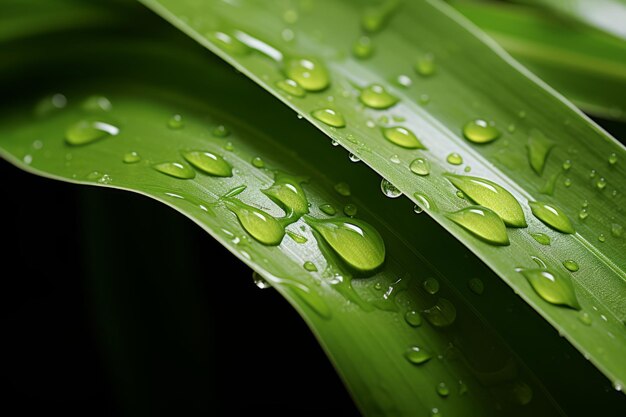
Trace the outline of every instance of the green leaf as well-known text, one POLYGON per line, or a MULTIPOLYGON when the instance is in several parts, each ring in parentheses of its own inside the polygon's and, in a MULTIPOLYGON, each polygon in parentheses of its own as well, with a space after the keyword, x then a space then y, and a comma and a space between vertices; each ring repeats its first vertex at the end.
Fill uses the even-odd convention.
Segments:
MULTIPOLYGON (((67 101, 63 108, 54 108, 43 114, 33 112, 38 98, 23 94, 23 102, 4 114, 0 122, 0 155, 20 168, 41 175, 74 183, 125 189, 149 196, 174 208, 197 223, 283 294, 307 321, 338 368, 365 416, 426 414, 435 409, 464 416, 533 415, 556 415, 560 411, 534 375, 484 320, 467 298, 475 297, 461 280, 460 291, 454 281, 463 274, 483 277, 496 301, 485 298, 479 309, 510 306, 511 296, 480 263, 451 265, 445 257, 437 268, 419 253, 431 247, 431 242, 412 237, 435 226, 426 216, 416 219, 408 206, 390 218, 386 213, 399 207, 377 191, 376 175, 365 167, 355 167, 332 147, 320 141, 320 133, 294 118, 285 118, 286 111, 225 66, 215 65, 203 53, 176 42, 139 41, 111 35, 103 39, 82 33, 79 43, 58 35, 51 40, 65 46, 62 51, 50 49, 45 41, 20 43, 24 55, 36 54, 67 101), (233 167, 232 176, 216 176, 186 165, 183 156, 188 148, 212 153, 233 167), (68 128, 83 120, 104 123, 117 127, 116 133, 80 145, 68 139, 68 128), (358 207, 358 219, 326 215, 319 207, 328 204, 340 208, 350 204, 358 207), (155 163, 174 163, 195 175, 175 175, 155 169, 155 163), (75 80, 65 70, 69 66, 80 72, 90 70, 91 81, 75 80), (244 221, 250 213, 262 215, 262 220, 244 221), (351 189, 337 187, 338 181, 350 181, 351 189), (95 101, 109 105, 99 107, 85 105, 95 101), (416 320, 423 313, 427 323, 416 320), (172 127, 172 115, 179 115, 172 127)), ((441 243, 451 256, 463 256, 464 250, 445 234, 441 243)), ((12 85, 26 93, 29 78, 13 73, 12 85)), ((207 254, 207 268, 219 268, 219 261, 207 254)))
MULTIPOLYGON (((438 1, 406 2, 386 15, 386 27, 371 36, 376 51, 369 59, 350 55, 354 41, 360 37, 359 21, 367 7, 377 3, 362 1, 320 1, 297 8, 259 1, 242 3, 205 3, 175 0, 143 0, 145 4, 268 90, 375 170, 400 191, 416 203, 432 207, 426 212, 468 247, 619 387, 626 378, 626 326, 626 241, 611 234, 611 224, 625 225, 626 217, 621 207, 626 206, 626 149, 555 92, 503 53, 501 49, 445 4, 438 1), (447 214, 469 207, 443 174, 459 174, 460 164, 477 177, 487 179, 508 190, 522 205, 529 228, 506 229, 509 246, 495 246, 487 242, 504 244, 499 236, 482 240, 457 225, 447 214), (585 312, 600 310, 607 319, 590 326, 582 325, 575 311, 548 303, 515 270, 531 267, 535 259, 548 271, 563 271, 562 261, 572 258, 582 266, 572 278, 578 303, 585 312), (284 64, 295 58, 314 62, 310 69, 329 75, 329 86, 321 92, 309 92, 303 97, 292 96, 276 86, 288 76, 284 64), (553 230, 534 217, 527 203, 538 200, 558 205, 575 225, 576 234, 567 235, 553 230), (380 85, 400 102, 386 110, 364 107, 358 98, 362 89, 373 84, 380 85), (414 133, 428 150, 406 149, 385 140, 380 129, 398 124, 414 133), (503 135, 489 143, 475 144, 462 136, 463 127, 472 120, 496 127, 503 135), (324 107, 342 116, 346 126, 331 126, 309 115, 324 107), (250 48, 242 55, 215 41, 217 34, 227 34, 250 48), (432 168, 430 176, 415 176, 408 167, 416 157, 427 157, 432 168), (427 56, 436 70, 414 72, 414 62, 427 56), (530 234, 540 232, 548 234, 554 243, 546 250, 530 234)), ((485 233, 495 233, 496 228, 480 228, 485 233)))
POLYGON ((626 92, 626 42, 580 25, 573 24, 528 6, 472 0, 474 1, 454 1, 453 6, 491 36, 514 57, 549 84, 563 94, 588 113, 611 119, 626 120, 625 100, 626 92))

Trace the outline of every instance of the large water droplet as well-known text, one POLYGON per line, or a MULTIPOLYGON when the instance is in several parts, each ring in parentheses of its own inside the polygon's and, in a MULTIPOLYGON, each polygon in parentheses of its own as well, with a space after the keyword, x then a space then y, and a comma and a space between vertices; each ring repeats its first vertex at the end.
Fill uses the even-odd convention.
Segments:
POLYGON ((154 169, 162 173, 178 179, 191 179, 195 177, 195 171, 190 167, 184 164, 177 162, 166 162, 153 165, 154 169))
POLYGON ((500 136, 499 130, 494 126, 490 124, 486 121, 481 119, 477 119, 469 122, 464 126, 463 130, 463 134, 466 138, 472 142, 480 144, 492 142, 500 136))
POLYGON ((314 118, 332 127, 341 128, 346 126, 345 120, 342 114, 332 109, 325 108, 313 111, 311 114, 314 118))
POLYGON ((304 214, 309 212, 308 202, 305 193, 300 184, 303 180, 284 173, 278 172, 275 176, 272 186, 261 191, 286 212, 287 217, 291 218, 295 221, 304 214))
POLYGON ((65 136, 66 141, 68 144, 76 146, 88 144, 100 139, 119 134, 119 128, 111 124, 99 121, 91 120, 80 120, 80 121, 70 126, 67 130, 65 136))
POLYGON ((384 87, 378 84, 372 84, 361 91, 359 98, 362 103, 371 108, 378 109, 386 109, 393 106, 397 103, 399 99, 386 91, 384 87))
POLYGON ((421 56, 417 59, 415 63, 414 68, 417 74, 424 77, 430 76, 434 74, 436 70, 436 66, 434 56, 428 53, 421 56))
POLYGON ((447 179, 474 202, 492 210, 509 226, 516 227, 526 227, 527 225, 522 208, 518 202, 512 194, 502 187, 495 183, 486 179, 475 177, 450 174, 445 174, 447 179))
POLYGON ((385 247, 383 239, 376 229, 367 223, 357 219, 347 218, 315 219, 309 216, 305 216, 305 220, 315 231, 319 233, 324 240, 345 263, 357 270, 363 272, 370 272, 381 266, 385 259, 385 247))
POLYGON ((439 298, 436 304, 430 308, 423 310, 423 313, 426 318, 433 326, 438 327, 445 327, 449 326, 454 323, 457 314, 455 306, 448 300, 444 298, 439 298))
POLYGON ((354 56, 360 59, 366 59, 370 57, 374 52, 374 48, 370 37, 366 36, 360 36, 354 44, 352 48, 352 52, 354 56))
POLYGON ((501 245, 505 246, 510 244, 505 225, 502 219, 494 212, 487 208, 479 206, 470 206, 453 213, 446 214, 447 217, 462 227, 488 243, 495 245, 501 245))
POLYGON ((356 215, 358 211, 357 207, 353 204, 347 204, 346 206, 345 204, 343 211, 346 216, 352 217, 356 216, 356 215))
POLYGON ((410 130, 405 127, 397 127, 382 128, 383 135, 386 139, 395 144, 402 147, 410 149, 426 149, 426 147, 422 144, 414 133, 410 130))
POLYGON ((579 270, 579 265, 573 260, 564 260, 563 263, 564 267, 571 272, 575 272, 579 270))
POLYGON ((396 198, 402 195, 402 192, 398 189, 392 184, 384 178, 381 180, 381 184, 380 188, 384 195, 390 198, 396 198))
POLYGON ((288 94, 297 97, 303 97, 306 95, 306 91, 296 82, 290 79, 284 79, 286 80, 281 80, 276 83, 276 87, 288 94))
POLYGON ((432 358, 431 354, 426 350, 417 346, 412 346, 406 350, 405 354, 405 358, 411 363, 415 365, 420 365, 425 363, 432 358))
POLYGON ((553 304, 568 306, 575 309, 580 309, 573 286, 569 277, 560 275, 544 269, 521 269, 520 271, 529 282, 538 295, 545 300, 553 304))
POLYGON ((405 313, 404 317, 406 322, 412 327, 417 327, 421 326, 422 322, 422 319, 420 313, 414 310, 410 310, 405 313))
POLYGON ((282 225, 272 216, 257 208, 246 204, 235 198, 229 198, 224 200, 225 206, 235 214, 244 230, 260 243, 271 246, 279 245, 284 237, 285 231, 282 225))
POLYGON ((418 158, 414 160, 413 160, 410 165, 409 167, 412 172, 416 174, 421 176, 425 176, 430 174, 430 164, 427 159, 423 158, 418 158))
POLYGON ((547 139, 543 133, 533 128, 530 133, 527 144, 528 156, 529 162, 532 168, 538 175, 542 175, 547 158, 550 152, 555 145, 553 141, 547 139))
POLYGON ((207 151, 201 151, 195 150, 193 151, 183 152, 183 157, 193 166, 200 171, 213 176, 224 177, 232 177, 232 166, 220 155, 207 151))
POLYGON ((529 205, 534 215, 545 224, 554 229, 561 232, 571 234, 575 232, 573 225, 569 219, 562 210, 553 204, 541 202, 528 202, 529 205))
POLYGON ((287 77, 293 80, 304 89, 308 91, 320 91, 326 89, 330 83, 329 74, 324 64, 315 58, 299 57, 301 58, 289 58, 284 61, 284 70, 287 77))
POLYGON ((550 245, 551 241, 550 237, 547 235, 543 233, 530 233, 531 236, 539 243, 543 245, 550 245))

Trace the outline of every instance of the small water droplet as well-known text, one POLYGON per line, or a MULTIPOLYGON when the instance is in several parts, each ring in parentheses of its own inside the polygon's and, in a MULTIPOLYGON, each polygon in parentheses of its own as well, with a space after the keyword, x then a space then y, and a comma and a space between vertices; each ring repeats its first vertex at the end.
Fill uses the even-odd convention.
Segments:
POLYGON ((588 210, 586 208, 582 208, 584 209, 581 209, 578 216, 580 220, 585 220, 588 216, 588 210))
POLYGON ((401 196, 402 194, 403 193, 392 184, 390 182, 383 178, 381 182, 380 188, 384 195, 390 198, 397 198, 401 196))
POLYGON ((300 184, 304 180, 281 172, 276 172, 274 178, 274 182, 269 188, 261 190, 268 197, 285 211, 286 215, 290 222, 296 221, 304 214, 309 213, 309 205, 305 193, 300 184))
POLYGON ((342 114, 331 109, 326 108, 313 111, 311 114, 314 118, 330 126, 338 128, 342 128, 346 126, 345 120, 342 114))
POLYGON ((362 36, 357 39, 352 48, 352 52, 355 57, 361 59, 366 59, 373 55, 374 49, 371 38, 367 36, 362 36))
POLYGON ((232 177, 232 166, 220 155, 207 151, 194 150, 194 151, 183 152, 183 157, 195 168, 202 172, 213 176, 224 177, 232 177))
POLYGON ((413 196, 417 201, 418 205, 424 209, 429 210, 436 210, 436 208, 433 202, 425 195, 418 192, 414 192, 413 196))
POLYGON ((47 115, 55 111, 65 108, 67 104, 67 99, 65 95, 58 93, 50 96, 45 97, 38 102, 35 107, 34 112, 36 116, 42 117, 47 115))
POLYGON ((222 125, 218 125, 212 130, 211 134, 215 137, 222 138, 226 137, 230 135, 230 131, 226 126, 222 125))
POLYGON ((335 147, 339 146, 339 142, 337 140, 333 139, 331 139, 331 144, 334 148, 335 147))
POLYGON ((252 276, 254 284, 260 289, 264 289, 271 288, 271 286, 268 281, 267 281, 259 274, 255 271, 254 270, 252 276))
POLYGON ((618 162, 618 158, 616 153, 611 153, 609 156, 608 161, 610 165, 614 165, 618 162))
POLYGON ((573 260, 566 260, 562 262, 564 263, 563 264, 566 269, 572 272, 575 272, 579 270, 579 265, 573 260))
POLYGON ((483 281, 478 278, 473 278, 468 281, 468 286, 471 291, 477 295, 482 295, 484 291, 484 285, 483 281))
POLYGON ((447 397, 450 393, 450 391, 448 387, 444 382, 440 382, 437 386, 436 389, 437 393, 442 397, 447 397))
POLYGON ((436 67, 435 60, 433 54, 428 53, 419 57, 416 61, 414 65, 414 70, 415 68, 416 73, 423 77, 427 77, 433 75, 436 71, 436 67))
POLYGON ((455 306, 448 300, 444 298, 439 298, 436 304, 430 308, 423 310, 423 313, 426 318, 433 326, 438 327, 445 327, 449 326, 453 324, 456 318, 457 312, 455 306))
POLYGON ((537 294, 546 301, 553 304, 567 306, 576 309, 580 309, 571 280, 568 276, 561 275, 545 269, 521 269, 520 271, 529 282, 537 294))
POLYGON ((461 155, 455 152, 454 153, 450 153, 447 157, 447 162, 453 165, 460 165, 463 163, 463 159, 461 155))
POLYGON ((531 236, 539 243, 543 245, 550 245, 551 241, 550 237, 547 235, 543 233, 530 233, 531 236))
POLYGON ((334 188, 337 193, 345 197, 347 197, 351 195, 350 187, 347 183, 343 182, 338 182, 340 183, 335 184, 334 188))
POLYGON ((119 134, 119 128, 111 124, 99 121, 91 120, 80 120, 80 121, 72 125, 66 130, 65 137, 67 143, 76 146, 85 145, 110 136, 115 136, 119 134))
POLYGON ((418 99, 418 102, 423 105, 425 105, 429 103, 430 101, 430 96, 427 94, 421 94, 418 99))
POLYGON ((591 325, 592 321, 592 320, 589 314, 586 312, 582 310, 580 312, 579 310, 578 318, 583 324, 587 325, 591 325))
POLYGON ((304 269, 311 272, 315 272, 318 271, 317 267, 311 262, 310 261, 306 261, 303 265, 304 269))
POLYGON ((298 58, 289 58, 284 61, 284 71, 287 77, 293 80, 303 88, 308 91, 320 91, 325 89, 330 85, 330 80, 328 72, 324 64, 315 58, 307 57, 302 57, 298 58))
POLYGON ((533 214, 546 225, 560 232, 570 234, 575 233, 573 225, 565 213, 560 208, 553 204, 542 202, 528 202, 529 205, 533 214))
POLYGON ((297 233, 295 233, 291 231, 286 231, 286 234, 295 242, 299 244, 303 244, 307 242, 308 240, 307 238, 297 233))
POLYGON ((182 116, 179 114, 173 114, 168 121, 168 127, 172 129, 178 129, 182 128, 184 124, 182 116))
POLYGON ((391 107, 397 103, 399 99, 388 92, 386 90, 382 85, 378 84, 372 84, 361 91, 359 98, 362 103, 371 108, 378 109, 386 109, 391 107))
POLYGON ((555 144, 554 142, 546 138, 544 134, 537 129, 533 129, 530 133, 527 144, 528 155, 529 163, 536 174, 541 176, 549 154, 555 144))
POLYGON ((330 216, 332 216, 336 214, 336 209, 330 204, 322 204, 324 205, 320 205, 319 208, 322 212, 330 216))
POLYGON ((563 170, 566 171, 570 170, 572 166, 572 161, 568 159, 563 162, 562 167, 563 170))
POLYGON ((230 197, 224 200, 226 207, 235 214, 244 230, 256 240, 265 245, 272 246, 279 245, 284 237, 285 231, 282 225, 274 217, 255 207, 246 204, 235 198, 230 197))
POLYGON ((399 74, 396 80, 399 85, 406 88, 410 87, 412 85, 412 81, 410 77, 406 75, 402 74, 399 74))
POLYGON ((212 33, 207 34, 206 37, 220 48, 230 53, 237 55, 243 55, 247 54, 252 50, 246 45, 240 41, 236 38, 226 33, 217 31, 212 33))
POLYGON ((500 135, 499 130, 493 125, 482 119, 476 119, 469 122, 464 126, 463 130, 463 134, 465 138, 474 143, 482 144, 491 142, 497 139, 500 135))
POLYGON ((281 35, 282 39, 286 42, 290 42, 294 40, 295 38, 295 34, 293 30, 289 28, 286 28, 282 30, 281 35))
POLYGON ((500 245, 505 246, 510 244, 505 225, 502 219, 494 212, 487 208, 479 206, 468 206, 456 212, 447 214, 447 217, 465 229, 486 242, 495 245, 500 245))
POLYGON ((572 182, 570 178, 565 178, 564 183, 564 184, 566 187, 570 187, 572 184, 572 182))
POLYGON ((440 285, 438 281, 434 278, 427 278, 422 284, 423 287, 426 292, 432 295, 436 294, 439 290, 440 289, 440 285))
POLYGON ((435 407, 430 410, 430 417, 443 417, 443 415, 437 407, 435 407))
POLYGON ((300 98, 306 96, 306 91, 298 84, 294 81, 290 79, 281 80, 276 83, 276 87, 286 93, 295 97, 299 97, 300 98))
POLYGON ((431 170, 430 164, 428 160, 424 158, 417 158, 413 160, 409 166, 410 170, 414 173, 421 176, 425 176, 430 174, 430 168, 431 170))
POLYGON ((132 152, 127 152, 123 157, 123 162, 127 164, 133 164, 138 162, 141 160, 141 156, 136 152, 134 151, 130 151, 132 152))
POLYGON ((395 164, 400 164, 401 162, 401 160, 397 154, 395 154, 390 157, 390 162, 394 163, 395 164))
POLYGON ((596 183, 596 187, 600 190, 602 190, 606 188, 607 183, 605 178, 603 177, 600 177, 596 183))
POLYGON ((624 227, 621 225, 616 223, 612 223, 611 226, 611 235, 614 237, 622 237, 624 233, 624 227))
POLYGON ((305 220, 324 240, 345 263, 354 269, 361 272, 369 272, 374 270, 381 266, 385 259, 385 247, 383 239, 376 229, 367 223, 361 220, 350 218, 341 218, 315 219, 309 216, 305 216, 305 220))
POLYGON ((252 165, 257 168, 263 168, 265 167, 265 163, 263 159, 262 158, 257 156, 252 159, 251 162, 252 165))
POLYGON ((414 310, 410 310, 405 313, 404 317, 406 322, 412 327, 418 327, 422 325, 422 319, 420 313, 414 310))
POLYGON ((415 214, 420 214, 424 211, 423 208, 416 204, 415 203, 413 210, 415 214))
POLYGON ((95 95, 87 98, 82 104, 82 108, 87 111, 96 112, 103 112, 101 111, 107 112, 112 109, 112 104, 108 98, 100 95, 95 95))
POLYGON ((516 127, 515 124, 509 124, 507 127, 507 131, 510 133, 514 133, 516 131, 516 127))
POLYGON ((30 165, 31 164, 33 159, 32 156, 33 155, 28 154, 23 157, 23 162, 28 165, 30 165))
POLYGON ((426 149, 426 148, 412 131, 406 128, 397 126, 395 127, 382 128, 382 132, 384 137, 391 142, 399 146, 410 149, 426 149))
POLYGON ((606 238, 604 234, 602 233, 601 232, 598 236, 598 240, 599 242, 604 243, 606 240, 606 238))
POLYGON ((407 360, 412 364, 417 365, 421 365, 425 363, 431 359, 432 355, 426 350, 417 346, 412 346, 406 350, 404 355, 407 360))
POLYGON ((366 7, 361 17, 361 26, 364 31, 370 33, 378 32, 384 27, 394 11, 396 10, 400 3, 396 0, 385 0, 375 6, 366 7))
POLYGON ((592 169, 589 174, 589 178, 595 178, 597 175, 597 171, 594 169, 592 169))
POLYGON ((153 168, 158 171, 169 176, 180 179, 193 179, 196 175, 194 170, 190 167, 181 163, 177 162, 166 162, 153 165, 153 168))

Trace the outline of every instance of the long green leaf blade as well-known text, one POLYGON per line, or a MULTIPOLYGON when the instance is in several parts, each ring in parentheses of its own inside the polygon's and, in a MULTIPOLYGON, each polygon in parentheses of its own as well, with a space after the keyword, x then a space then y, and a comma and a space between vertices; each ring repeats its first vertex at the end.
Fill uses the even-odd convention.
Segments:
POLYGON ((419 204, 425 205, 423 195, 440 209, 427 212, 488 264, 495 272, 613 381, 619 389, 626 378, 625 342, 626 294, 626 244, 619 231, 626 222, 623 211, 625 166, 626 154, 626 150, 563 98, 517 64, 496 45, 446 5, 438 1, 406 2, 396 14, 384 12, 379 22, 387 27, 371 36, 376 51, 370 59, 349 56, 355 42, 361 35, 359 25, 365 6, 380 4, 362 1, 320 2, 295 10, 264 2, 230 3, 201 3, 190 1, 148 0, 142 1, 205 46, 213 50, 308 119, 419 204), (467 201, 457 198, 453 187, 442 173, 460 173, 461 162, 476 175, 505 187, 522 205, 529 228, 507 230, 511 245, 495 247, 474 237, 445 214, 466 208, 467 201), (554 306, 519 273, 536 265, 534 259, 543 267, 572 280, 580 307, 588 314, 598 314, 593 326, 582 325, 576 310, 554 306), (294 94, 276 86, 287 75, 296 77, 285 64, 304 56, 319 82, 318 63, 325 63, 331 84, 323 93, 294 94), (528 203, 536 201, 557 206, 575 223, 576 233, 567 235, 555 231, 532 214, 528 203), (502 137, 490 144, 474 145, 462 136, 463 127, 475 118, 494 122, 502 137), (401 101, 388 110, 363 107, 360 90, 377 83, 401 101), (380 129, 399 125, 414 131, 428 150, 405 149, 384 138, 380 129), (430 176, 418 177, 409 173, 409 164, 417 157, 427 157, 432 167, 430 176), (342 115, 323 121, 310 115, 324 106, 342 115), (530 233, 547 234, 553 242, 547 251, 530 233), (563 268, 563 261, 574 260, 582 267, 574 274, 563 268), (432 61, 437 65, 418 63, 419 77, 413 76, 416 59, 432 61), (298 19, 284 17, 295 14, 298 19))

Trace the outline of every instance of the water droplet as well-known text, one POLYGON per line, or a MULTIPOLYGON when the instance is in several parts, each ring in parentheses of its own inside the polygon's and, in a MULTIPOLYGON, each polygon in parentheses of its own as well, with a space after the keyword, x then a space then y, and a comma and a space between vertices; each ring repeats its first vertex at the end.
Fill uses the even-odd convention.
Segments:
POLYGON ((399 74, 396 80, 399 85, 406 88, 410 87, 412 85, 412 81, 411 78, 406 75, 402 74, 399 74))
POLYGON ((193 151, 183 152, 183 157, 193 166, 200 171, 213 176, 224 177, 232 177, 232 166, 221 156, 208 151, 201 151, 195 150, 193 151))
POLYGON ((222 138, 226 137, 230 135, 230 131, 226 126, 222 125, 217 125, 211 132, 214 137, 222 138))
POLYGON ((286 80, 281 80, 276 83, 276 87, 288 94, 297 97, 303 97, 306 95, 306 91, 298 84, 294 81, 290 79, 284 79, 286 80))
POLYGON ((304 180, 281 172, 275 173, 274 183, 268 188, 261 191, 284 210, 287 216, 290 220, 295 221, 303 215, 309 212, 309 206, 305 193, 300 184, 304 180))
POLYGON ((570 170, 572 166, 572 161, 568 159, 563 162, 562 167, 563 170, 566 171, 570 170))
POLYGON ((304 269, 311 272, 315 272, 318 271, 317 267, 311 262, 310 261, 306 261, 303 265, 304 269))
POLYGON ((612 223, 611 228, 611 233, 613 237, 622 237, 624 233, 624 227, 621 225, 616 223, 612 223))
POLYGON ((482 295, 484 291, 484 283, 478 278, 473 278, 468 281, 468 286, 471 291, 477 295, 482 295))
POLYGON ((47 115, 55 111, 65 108, 67 104, 67 99, 65 95, 58 93, 50 96, 45 97, 38 102, 35 107, 34 112, 36 116, 42 117, 47 115))
POLYGON ((264 289, 271 288, 271 286, 268 281, 267 281, 259 274, 255 271, 254 270, 252 276, 254 284, 260 289, 264 289))
POLYGON ((505 225, 502 219, 494 212, 487 208, 479 206, 468 206, 456 212, 445 215, 450 219, 476 236, 489 243, 495 245, 508 245, 510 244, 505 225))
POLYGON ((337 140, 333 139, 331 140, 331 144, 334 148, 335 147, 339 146, 339 142, 337 140))
POLYGON ((339 194, 345 197, 347 197, 351 195, 351 193, 350 188, 348 184, 344 182, 338 182, 334 187, 335 191, 339 194))
POLYGON ((312 112, 311 115, 316 119, 332 127, 341 128, 346 126, 345 120, 342 114, 331 109, 326 108, 324 109, 319 109, 312 112))
POLYGON ((352 162, 359 162, 360 160, 360 159, 357 155, 350 153, 349 156, 349 160, 352 162))
POLYGON ((416 174, 421 176, 425 176, 430 174, 430 164, 427 159, 423 158, 418 158, 414 160, 413 160, 410 165, 409 167, 412 172, 416 174))
POLYGON ((412 346, 407 349, 404 355, 405 357, 411 364, 418 365, 424 364, 432 358, 431 354, 426 350, 417 346, 412 346))
POLYGON ((87 98, 82 104, 82 108, 87 111, 97 112, 102 111, 106 112, 112 110, 112 105, 109 99, 103 96, 99 95, 95 95, 87 98))
POLYGON ((559 208, 553 204, 541 202, 528 202, 529 205, 532 211, 533 215, 543 222, 543 223, 552 228, 563 233, 571 234, 575 232, 573 225, 565 213, 559 208))
POLYGON ((427 278, 422 284, 423 287, 426 292, 432 295, 436 294, 439 290, 440 289, 440 285, 438 281, 434 278, 427 278))
POLYGON ((160 172, 175 178, 182 179, 193 179, 196 175, 194 170, 190 167, 181 163, 177 162, 166 162, 153 165, 154 169, 160 172))
POLYGON ((294 40, 295 38, 295 34, 293 30, 289 28, 286 28, 282 30, 281 35, 282 39, 286 42, 290 42, 294 40))
POLYGON ((476 119, 469 122, 464 126, 463 130, 463 134, 465 138, 474 143, 482 144, 491 142, 497 139, 500 135, 499 130, 493 125, 482 119, 476 119))
POLYGON ((618 162, 618 158, 616 153, 611 153, 609 156, 608 161, 610 165, 614 165, 618 162))
POLYGON ((606 238, 604 234, 602 233, 601 232, 598 236, 598 240, 599 242, 604 243, 606 240, 606 238))
POLYGON ((346 216, 352 217, 356 216, 358 210, 356 206, 353 204, 347 204, 346 206, 345 204, 343 211, 346 216))
POLYGON ((406 128, 402 127, 390 127, 388 128, 382 128, 382 131, 385 138, 391 142, 399 146, 410 149, 425 149, 427 148, 423 145, 412 131, 406 128))
POLYGON ((580 309, 571 280, 566 276, 557 274, 545 269, 521 269, 520 271, 529 282, 538 295, 546 301, 553 304, 558 305, 568 306, 575 309, 580 309))
POLYGON ((284 70, 287 78, 294 80, 299 85, 307 91, 320 91, 325 89, 330 85, 330 80, 328 72, 324 64, 315 58, 299 57, 301 58, 289 58, 284 61, 284 70))
POLYGON ((386 109, 391 107, 397 103, 399 99, 386 91, 384 87, 378 84, 372 84, 361 91, 359 98, 362 103, 371 108, 378 109, 386 109))
POLYGON ((441 417, 443 416, 439 409, 435 407, 430 410, 430 417, 441 417))
POLYGON ((305 220, 315 231, 319 233, 324 240, 345 263, 360 272, 369 272, 374 270, 381 266, 385 259, 385 247, 383 239, 376 229, 367 223, 358 219, 346 218, 315 219, 309 216, 305 216, 305 220))
POLYGON ((428 53, 419 57, 414 64, 414 68, 417 74, 421 76, 426 77, 430 76, 434 74, 436 70, 435 60, 433 54, 428 53))
POLYGON ((572 182, 570 178, 566 178, 564 181, 564 185, 567 187, 570 187, 572 184, 572 182))
POLYGON ((462 191, 458 190, 459 191, 455 191, 457 192, 455 193, 457 197, 462 199, 466 199, 466 196, 462 191))
POLYGON ((542 175, 544 167, 550 152, 555 145, 553 141, 547 139, 543 133, 533 128, 530 133, 527 144, 528 156, 529 162, 532 168, 538 175, 542 175))
POLYGON ((364 11, 361 17, 361 26, 364 31, 371 33, 380 31, 385 25, 393 13, 399 5, 398 0, 386 0, 375 6, 367 7, 364 11))
POLYGON ((580 210, 579 215, 579 219, 581 220, 585 220, 588 216, 588 210, 585 208, 584 208, 580 210))
POLYGON ((111 124, 99 121, 91 120, 80 120, 80 121, 72 125, 66 130, 65 139, 68 144, 77 146, 91 143, 97 140, 112 136, 116 136, 119 132, 119 128, 111 124))
POLYGON ((511 401, 516 404, 520 405, 524 405, 528 404, 532 400, 533 394, 532 388, 529 385, 522 381, 516 381, 511 384, 509 393, 511 401))
POLYGON ((409 325, 413 327, 417 327, 421 326, 422 322, 422 319, 420 313, 414 310, 411 310, 406 312, 404 316, 405 320, 409 325))
POLYGON ((423 105, 425 105, 429 103, 430 101, 430 96, 427 94, 421 94, 418 99, 418 102, 423 105))
POLYGON ((457 153, 450 153, 447 157, 447 162, 453 165, 460 165, 463 163, 463 159, 462 156, 457 153))
POLYGON ((173 114, 168 121, 168 127, 172 129, 178 129, 182 128, 184 124, 182 116, 179 114, 173 114))
POLYGON ((600 177, 596 183, 596 187, 600 190, 602 190, 606 188, 607 183, 605 178, 603 177, 600 177))
POLYGON ((543 269, 547 269, 547 265, 546 264, 541 258, 535 256, 531 256, 531 258, 539 267, 543 269))
POLYGON ((439 298, 436 304, 432 307, 423 311, 423 313, 426 318, 433 326, 438 327, 445 327, 449 326, 454 323, 457 314, 455 306, 448 300, 444 298, 439 298))
POLYGON ((275 246, 280 244, 284 236, 285 231, 282 225, 272 216, 259 209, 246 204, 237 199, 231 197, 224 200, 226 207, 236 215, 242 227, 248 233, 255 239, 264 245, 275 246))
POLYGON ((136 152, 132 151, 127 153, 123 156, 123 162, 127 164, 133 164, 138 162, 141 160, 141 156, 136 152))
POLYGON ((547 235, 543 233, 530 233, 531 236, 539 243, 543 245, 550 245, 551 241, 550 237, 547 235))
POLYGON ((562 262, 564 263, 563 264, 566 269, 572 272, 575 272, 579 270, 579 265, 573 260, 566 260, 562 262))
POLYGON ((384 195, 390 198, 396 198, 401 196, 402 194, 403 193, 392 184, 390 182, 383 178, 381 182, 380 188, 384 195))
POLYGON ((516 127, 515 124, 509 124, 507 127, 507 131, 510 133, 514 133, 516 131, 516 127))
POLYGON ((290 231, 286 231, 286 234, 293 240, 297 243, 299 244, 303 244, 307 242, 308 240, 307 238, 301 235, 290 231))
POLYGON ((419 206, 427 210, 436 210, 436 208, 433 202, 426 196, 417 192, 415 192, 412 196, 416 199, 419 206))
POLYGON ((353 55, 357 58, 362 59, 366 59, 370 57, 374 52, 374 48, 370 37, 366 36, 360 36, 354 44, 352 50, 353 55))
POLYGON ((251 162, 252 165, 257 168, 263 168, 265 167, 265 163, 262 158, 257 156, 252 159, 251 162))
POLYGON ((332 216, 336 214, 336 209, 330 204, 322 204, 324 205, 320 205, 319 208, 322 212, 330 216, 332 216))
POLYGON ((413 210, 415 214, 421 214, 423 212, 423 208, 416 204, 415 203, 413 210))
POLYGON ((594 169, 592 169, 589 174, 589 178, 595 178, 597 175, 597 171, 594 169))
POLYGON ((506 225, 514 227, 526 227, 527 225, 522 208, 518 202, 512 194, 502 187, 495 183, 486 179, 475 177, 450 174, 445 174, 446 178, 457 188, 470 198, 473 202, 488 208, 492 210, 503 220, 506 225))
POLYGON ((437 386, 436 389, 437 393, 442 397, 447 397, 450 393, 450 391, 448 387, 444 382, 440 382, 437 386))
POLYGON ((592 322, 590 315, 586 312, 582 310, 580 310, 578 314, 578 318, 582 323, 586 325, 590 325, 592 322))
POLYGON ((32 162, 32 155, 28 154, 23 157, 23 162, 28 165, 30 165, 32 162))
POLYGON ((399 164, 402 162, 397 154, 395 154, 390 157, 390 162, 394 163, 395 164, 399 164))
POLYGON ((217 31, 206 35, 208 39, 218 46, 220 48, 230 53, 237 55, 243 55, 248 54, 251 50, 247 45, 240 41, 236 38, 226 33, 217 31))

